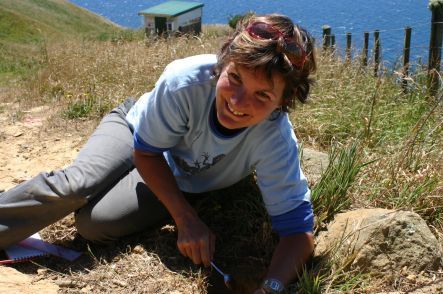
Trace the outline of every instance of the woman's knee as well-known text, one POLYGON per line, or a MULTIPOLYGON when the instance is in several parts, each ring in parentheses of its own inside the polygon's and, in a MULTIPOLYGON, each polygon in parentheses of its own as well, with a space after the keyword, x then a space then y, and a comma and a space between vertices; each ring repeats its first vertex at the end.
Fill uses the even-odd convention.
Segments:
POLYGON ((107 223, 94 220, 91 216, 91 211, 87 208, 78 210, 75 214, 75 225, 78 233, 84 238, 90 241, 97 243, 107 243, 113 241, 117 239, 116 237, 112 237, 109 232, 109 228, 110 224, 105 224, 107 223))

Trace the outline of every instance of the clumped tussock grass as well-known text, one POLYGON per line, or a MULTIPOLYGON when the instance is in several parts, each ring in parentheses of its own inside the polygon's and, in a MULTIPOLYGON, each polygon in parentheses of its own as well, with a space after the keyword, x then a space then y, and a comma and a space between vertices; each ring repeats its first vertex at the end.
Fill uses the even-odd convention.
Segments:
POLYGON ((358 173, 366 165, 361 162, 361 150, 359 150, 358 142, 353 142, 347 147, 340 148, 335 144, 330 151, 329 164, 323 173, 321 178, 312 191, 311 197, 312 203, 316 217, 317 227, 321 227, 326 223, 333 219, 336 214, 350 207, 352 203, 352 199, 347 196, 348 189, 352 186, 358 173))
MULTIPOLYGON (((405 95, 394 72, 375 77, 371 68, 363 69, 357 61, 344 63, 330 55, 321 55, 319 59, 319 69, 315 86, 309 103, 297 106, 291 119, 301 144, 329 152, 331 161, 318 183, 312 187, 313 202, 319 230, 340 211, 354 207, 376 207, 409 209, 417 212, 428 221, 438 235, 442 236, 443 188, 443 142, 442 101, 426 94, 424 73, 419 71, 410 77, 410 92, 405 95)), ((73 121, 80 119, 97 119, 128 96, 138 97, 152 88, 166 65, 177 58, 204 53, 216 53, 229 28, 209 25, 198 38, 189 36, 165 39, 145 39, 136 35, 53 42, 43 45, 34 58, 39 65, 37 73, 24 77, 20 84, 21 93, 15 96, 23 105, 41 103, 57 106, 62 120, 73 121)), ((55 278, 74 280, 73 286, 65 286, 61 292, 93 291, 98 292, 144 292, 150 284, 185 293, 204 293, 223 289, 219 276, 194 265, 177 252, 175 226, 171 222, 166 227, 126 238, 109 247, 91 246, 89 255, 77 265, 59 264, 46 264, 55 278)), ((197 208, 202 218, 218 236, 215 260, 219 266, 236 277, 251 289, 263 275, 277 240, 264 209, 254 180, 251 176, 231 188, 211 193, 199 203, 197 208)), ((301 273, 299 283, 291 286, 290 290, 311 293, 378 291, 370 278, 347 267, 342 267, 332 258, 317 259, 301 273)), ((81 250, 87 250, 89 244, 77 236, 72 223, 58 223, 45 230, 44 239, 67 243, 81 250)), ((400 284, 387 284, 382 289, 402 290, 400 284)), ((153 292, 162 290, 152 288, 153 292)))

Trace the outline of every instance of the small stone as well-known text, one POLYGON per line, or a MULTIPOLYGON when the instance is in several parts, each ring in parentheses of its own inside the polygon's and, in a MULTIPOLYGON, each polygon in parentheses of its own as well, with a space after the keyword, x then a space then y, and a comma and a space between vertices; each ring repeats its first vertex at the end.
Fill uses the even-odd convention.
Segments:
POLYGON ((128 284, 126 282, 119 280, 112 280, 113 283, 117 285, 122 287, 126 287, 128 284))
POLYGON ((93 287, 89 285, 87 285, 87 286, 81 289, 80 292, 83 293, 90 293, 93 289, 93 287))
POLYGON ((46 269, 37 269, 37 273, 38 275, 42 275, 46 274, 48 270, 46 269))
POLYGON ((135 246, 132 250, 133 253, 137 254, 141 254, 146 251, 144 249, 141 245, 136 245, 138 246, 135 246))
POLYGON ((65 287, 69 288, 70 287, 74 287, 75 285, 75 283, 73 281, 69 280, 59 280, 55 281, 56 284, 61 287, 65 287))

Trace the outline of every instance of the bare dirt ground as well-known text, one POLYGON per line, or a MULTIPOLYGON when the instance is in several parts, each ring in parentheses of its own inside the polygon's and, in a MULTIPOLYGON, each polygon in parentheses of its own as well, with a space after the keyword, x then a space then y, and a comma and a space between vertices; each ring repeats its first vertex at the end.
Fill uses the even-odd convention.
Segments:
POLYGON ((0 110, 0 191, 7 190, 21 182, 30 178, 42 171, 48 171, 63 167, 70 163, 76 155, 94 126, 88 126, 86 122, 78 122, 73 125, 65 123, 56 127, 49 127, 49 121, 53 120, 56 112, 57 111, 49 106, 44 106, 34 107, 28 110, 21 110, 19 103, 0 103, 0 110))
MULTIPOLYGON (((48 171, 64 167, 73 160, 87 137, 92 131, 95 124, 88 122, 78 122, 74 124, 62 123, 54 127, 54 121, 58 110, 49 106, 38 106, 23 110, 21 103, 10 103, 2 102, 0 108, 0 192, 7 190, 43 171, 48 171)), ((36 293, 40 291, 47 293, 56 293, 59 287, 40 275, 25 274, 8 267, 0 267, 0 293, 36 293)))

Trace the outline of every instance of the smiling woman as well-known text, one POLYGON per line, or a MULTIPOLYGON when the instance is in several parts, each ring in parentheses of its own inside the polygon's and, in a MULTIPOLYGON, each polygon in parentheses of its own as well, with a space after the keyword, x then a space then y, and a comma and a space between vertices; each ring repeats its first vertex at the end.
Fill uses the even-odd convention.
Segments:
POLYGON ((283 102, 282 98, 285 84, 281 74, 274 72, 270 79, 263 69, 249 69, 244 66, 238 65, 231 61, 223 70, 217 83, 216 90, 216 100, 217 118, 221 125, 228 129, 239 129, 255 125, 269 117, 272 112, 280 108, 283 102))
POLYGON ((222 47, 218 55, 198 55, 174 61, 168 65, 152 90, 141 96, 137 102, 129 99, 105 116, 72 165, 63 169, 41 174, 0 195, 0 248, 13 244, 75 210, 76 226, 79 233, 89 241, 105 243, 150 227, 169 217, 175 221, 178 233, 177 246, 179 251, 195 263, 209 266, 214 256, 216 236, 197 214, 193 206, 201 197, 200 193, 230 186, 255 171, 258 186, 274 229, 280 237, 264 280, 255 293, 278 293, 297 276, 297 272, 313 251, 313 216, 307 180, 300 168, 297 140, 287 114, 296 99, 306 101, 310 87, 310 76, 316 67, 313 49, 313 41, 309 34, 285 16, 272 14, 244 19, 222 47))

